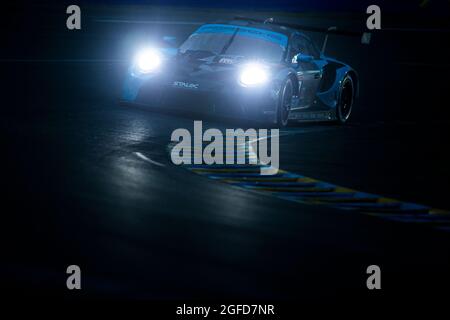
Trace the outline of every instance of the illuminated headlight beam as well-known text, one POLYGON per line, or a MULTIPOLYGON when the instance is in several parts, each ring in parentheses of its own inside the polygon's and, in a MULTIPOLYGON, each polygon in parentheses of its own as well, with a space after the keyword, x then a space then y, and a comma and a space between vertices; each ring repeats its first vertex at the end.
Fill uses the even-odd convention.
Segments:
POLYGON ((135 64, 140 72, 144 73, 148 73, 152 72, 156 70, 160 67, 161 63, 161 57, 159 53, 155 50, 153 49, 144 49, 140 51, 139 51, 135 59, 135 64))
POLYGON ((263 84, 267 82, 268 80, 268 73, 265 67, 262 65, 258 63, 249 63, 242 68, 239 79, 240 83, 244 86, 255 86, 263 84))

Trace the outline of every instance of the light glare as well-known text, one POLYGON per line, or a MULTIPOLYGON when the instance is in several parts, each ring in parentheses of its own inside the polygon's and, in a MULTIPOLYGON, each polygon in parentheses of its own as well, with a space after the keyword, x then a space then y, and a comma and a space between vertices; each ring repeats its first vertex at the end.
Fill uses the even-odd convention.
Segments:
POLYGON ((150 49, 146 49, 141 51, 137 54, 136 60, 137 66, 142 73, 147 73, 155 70, 160 66, 161 62, 161 58, 159 54, 154 50, 150 49))
POLYGON ((243 69, 240 76, 240 81, 243 85, 248 86, 258 85, 267 82, 268 78, 268 77, 267 73, 265 69, 262 65, 256 63, 252 63, 247 65, 246 65, 243 69))

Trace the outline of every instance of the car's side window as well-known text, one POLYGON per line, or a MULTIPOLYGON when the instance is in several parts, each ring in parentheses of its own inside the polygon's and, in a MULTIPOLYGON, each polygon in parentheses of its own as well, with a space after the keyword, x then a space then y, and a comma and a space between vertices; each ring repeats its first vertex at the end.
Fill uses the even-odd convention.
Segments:
POLYGON ((289 58, 292 63, 294 58, 297 54, 301 53, 305 55, 312 55, 309 48, 308 49, 307 41, 305 38, 298 35, 294 35, 291 41, 290 55, 289 58))
POLYGON ((309 40, 305 40, 307 44, 308 48, 308 50, 312 56, 316 59, 319 59, 320 55, 320 53, 317 49, 313 42, 309 40))

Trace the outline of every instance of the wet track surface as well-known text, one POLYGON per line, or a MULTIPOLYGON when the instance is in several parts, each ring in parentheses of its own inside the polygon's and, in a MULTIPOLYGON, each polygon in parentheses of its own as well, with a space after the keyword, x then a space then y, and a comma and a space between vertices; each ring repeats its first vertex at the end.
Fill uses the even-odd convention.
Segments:
MULTIPOLYGON (((78 297, 197 298, 301 298, 307 300, 326 297, 370 296, 365 285, 367 265, 376 264, 382 267, 384 295, 392 298, 401 293, 416 298, 449 284, 449 254, 450 234, 419 225, 391 222, 358 213, 292 202, 247 191, 197 175, 171 163, 167 149, 172 131, 177 128, 191 128, 194 118, 183 115, 119 106, 116 100, 126 66, 126 54, 99 61, 12 61, 5 58, 1 64, 3 74, 2 87, 9 93, 2 104, 4 112, 0 122, 2 146, 3 209, 2 236, 4 262, 1 268, 3 281, 16 295, 71 296, 65 289, 65 268, 71 264, 81 265, 83 274, 83 289, 78 297)), ((285 170, 358 190, 450 210, 447 198, 450 183, 449 156, 444 152, 449 131, 448 120, 427 114, 423 120, 414 106, 408 116, 398 117, 406 108, 392 92, 390 84, 402 71, 427 77, 437 72, 432 68, 398 66, 388 83, 380 85, 384 78, 363 76, 367 81, 353 119, 347 127, 328 124, 295 124, 283 130, 280 140, 280 167, 285 170), (374 110, 381 100, 384 106, 374 110), (384 92, 383 98, 376 91, 384 92)), ((439 109, 439 93, 431 99, 420 93, 415 97, 403 97, 408 102, 429 100, 431 110, 439 109)), ((237 126, 228 120, 205 118, 205 126, 222 129, 237 126)), ((404 82, 398 85, 405 89, 410 83, 404 82)))

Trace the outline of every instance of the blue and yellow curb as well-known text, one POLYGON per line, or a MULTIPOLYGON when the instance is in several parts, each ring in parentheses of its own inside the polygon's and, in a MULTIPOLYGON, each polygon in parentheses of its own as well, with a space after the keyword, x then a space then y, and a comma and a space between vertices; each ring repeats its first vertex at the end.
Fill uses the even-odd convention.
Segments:
MULTIPOLYGON (((393 221, 413 223, 429 225, 445 231, 450 231, 450 211, 435 208, 428 206, 386 197, 379 195, 355 190, 283 170, 279 170, 276 175, 260 175, 262 164, 235 164, 231 165, 223 164, 208 165, 204 164, 181 165, 182 167, 198 175, 242 189, 279 198, 288 201, 311 205, 321 205, 351 212, 360 213, 393 221)), ((245 156, 249 156, 248 150, 245 156)))

